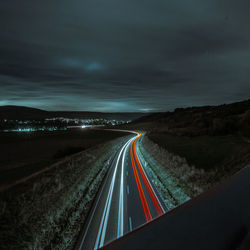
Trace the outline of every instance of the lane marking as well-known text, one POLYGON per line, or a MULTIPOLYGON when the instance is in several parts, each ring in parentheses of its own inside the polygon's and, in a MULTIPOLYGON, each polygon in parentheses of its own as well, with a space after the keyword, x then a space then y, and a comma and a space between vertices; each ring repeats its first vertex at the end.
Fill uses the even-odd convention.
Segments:
POLYGON ((135 140, 134 140, 131 145, 130 152, 131 160, 134 174, 137 186, 137 187, 141 201, 141 202, 145 216, 147 222, 151 221, 152 219, 152 217, 146 200, 144 192, 142 188, 141 184, 136 167, 133 155, 133 146, 135 142, 135 140))
POLYGON ((155 192, 154 191, 152 186, 141 164, 139 160, 136 152, 135 145, 136 141, 138 140, 140 136, 136 138, 133 144, 133 150, 136 162, 140 173, 142 177, 144 183, 150 196, 152 202, 155 208, 158 215, 159 216, 165 213, 165 211, 162 206, 155 192))
POLYGON ((129 218, 129 223, 130 231, 132 231, 132 220, 130 216, 129 218))
POLYGON ((127 193, 129 196, 129 186, 127 184, 127 193))
POLYGON ((127 169, 126 174, 128 177, 128 171, 127 169))

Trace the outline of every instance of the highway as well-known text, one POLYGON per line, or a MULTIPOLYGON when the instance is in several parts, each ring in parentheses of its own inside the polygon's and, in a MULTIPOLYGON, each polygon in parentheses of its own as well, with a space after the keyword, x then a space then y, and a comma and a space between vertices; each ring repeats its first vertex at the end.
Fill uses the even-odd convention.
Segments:
POLYGON ((137 154, 137 145, 142 137, 142 133, 134 132, 132 131, 133 135, 119 150, 116 154, 97 196, 91 211, 83 229, 81 237, 77 244, 76 249, 82 249, 86 250, 91 249, 97 249, 135 229, 159 216, 163 215, 167 209, 158 192, 151 182, 137 154))

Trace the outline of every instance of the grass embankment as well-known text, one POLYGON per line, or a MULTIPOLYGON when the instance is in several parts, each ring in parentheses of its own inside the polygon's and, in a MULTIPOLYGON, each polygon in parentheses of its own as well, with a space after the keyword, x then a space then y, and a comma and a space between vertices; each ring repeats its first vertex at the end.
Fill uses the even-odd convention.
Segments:
POLYGON ((125 138, 120 138, 115 140, 84 151, 72 156, 54 165, 48 170, 22 184, 16 185, 7 191, 0 193, 0 235, 1 249, 72 249, 76 239, 91 207, 91 205, 110 164, 110 161, 119 148, 124 142, 125 138))
MULTIPOLYGON (((179 162, 174 160, 174 158, 169 159, 165 160, 167 159, 164 151, 164 157, 159 157, 161 154, 158 145, 150 141, 149 141, 147 137, 143 137, 142 143, 138 143, 138 153, 145 169, 150 178, 151 181, 158 190, 168 209, 171 209, 181 204, 190 199, 189 193, 185 191, 184 187, 179 185, 179 181, 175 177, 172 171, 168 171, 170 167, 173 171, 176 166, 180 167, 179 162), (168 166, 165 165, 167 160, 168 166)), ((183 160, 181 163, 183 166, 183 160)))
POLYGON ((121 136, 124 136, 124 133, 118 132, 103 131, 84 129, 72 129, 65 131, 42 132, 20 133, 0 133, 0 187, 11 183, 19 179, 27 176, 44 168, 49 165, 58 161, 64 157, 87 149, 97 145, 114 139, 121 136))
MULTIPOLYGON (((250 143, 245 140, 241 137, 236 135, 218 136, 203 136, 193 137, 175 136, 167 134, 161 133, 150 133, 148 136, 150 140, 151 140, 170 152, 178 155, 186 159, 189 165, 194 165, 196 168, 203 169, 206 171, 218 169, 218 170, 222 170, 230 166, 234 160, 242 155, 242 156, 248 152, 250 155, 250 143)), ((243 158, 242 159, 242 163, 247 164, 243 158)))
POLYGON ((161 133, 149 133, 142 142, 143 150, 147 160, 149 159, 149 165, 156 175, 160 182, 159 187, 165 193, 166 201, 174 206, 181 204, 186 195, 190 197, 194 197, 228 177, 247 165, 250 161, 250 143, 243 138, 235 135, 227 136, 211 136, 189 137, 177 136, 161 133))

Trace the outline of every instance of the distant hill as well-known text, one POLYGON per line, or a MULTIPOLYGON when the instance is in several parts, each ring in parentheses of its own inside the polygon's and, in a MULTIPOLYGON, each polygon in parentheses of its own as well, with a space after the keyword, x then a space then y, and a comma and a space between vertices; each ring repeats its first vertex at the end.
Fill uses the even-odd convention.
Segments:
POLYGON ((223 135, 239 133, 250 137, 250 100, 217 106, 189 107, 191 108, 179 108, 172 112, 155 113, 141 117, 133 121, 134 126, 139 126, 149 131, 155 130, 164 132, 175 135, 184 136, 214 135, 223 135))
POLYGON ((33 120, 49 118, 56 117, 75 118, 84 119, 98 118, 109 119, 125 120, 125 121, 137 119, 142 116, 146 114, 144 113, 134 113, 130 112, 120 113, 107 113, 99 112, 77 111, 47 111, 39 109, 21 106, 0 106, 0 119, 23 120, 33 120))
POLYGON ((16 120, 23 119, 42 119, 48 116, 49 116, 49 112, 39 109, 26 107, 22 106, 0 106, 0 119, 14 119, 12 120, 18 119, 16 120))

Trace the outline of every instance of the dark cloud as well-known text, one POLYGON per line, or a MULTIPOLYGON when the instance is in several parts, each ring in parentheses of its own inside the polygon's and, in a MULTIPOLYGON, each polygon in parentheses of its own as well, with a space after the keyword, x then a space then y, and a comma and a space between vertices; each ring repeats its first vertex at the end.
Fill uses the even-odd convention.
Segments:
POLYGON ((250 67, 250 35, 249 31, 250 19, 250 5, 248 0, 212 0, 168 1, 164 0, 152 1, 129 0, 125 1, 110 0, 102 1, 98 0, 74 1, 59 0, 38 2, 25 0, 21 1, 15 0, 11 1, 3 0, 0 4, 0 105, 11 104, 33 106, 48 109, 59 109, 115 111, 166 110, 182 106, 216 104, 236 101, 250 97, 249 71, 250 67))

